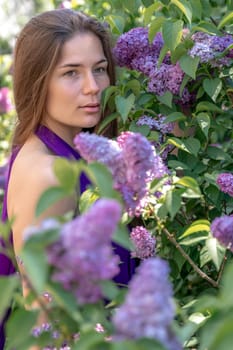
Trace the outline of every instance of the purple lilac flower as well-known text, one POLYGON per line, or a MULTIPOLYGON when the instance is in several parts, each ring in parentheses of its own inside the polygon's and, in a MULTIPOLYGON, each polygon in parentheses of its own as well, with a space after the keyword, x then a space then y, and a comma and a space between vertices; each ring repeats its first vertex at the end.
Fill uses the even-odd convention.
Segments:
POLYGON ((136 257, 140 259, 144 259, 155 256, 155 248, 156 240, 146 228, 142 226, 137 226, 132 229, 132 230, 130 234, 130 237, 132 241, 135 248, 135 250, 131 253, 132 257, 136 257))
POLYGON ((143 337, 153 338, 161 342, 168 350, 180 350, 181 346, 172 333, 170 328, 175 314, 175 310, 172 298, 172 287, 169 281, 169 268, 166 262, 158 257, 146 259, 142 261, 131 281, 129 283, 129 289, 125 301, 116 311, 113 317, 113 323, 115 327, 115 340, 136 339, 143 337))
POLYGON ((149 77, 150 79, 148 85, 148 91, 153 92, 158 95, 163 95, 166 91, 170 91, 172 94, 179 95, 180 88, 184 75, 184 73, 180 67, 179 63, 174 64, 176 65, 171 65, 163 63, 159 68, 157 67, 154 68, 149 77))
POLYGON ((75 137, 74 142, 76 148, 79 152, 82 157, 89 163, 95 161, 101 162, 108 167, 112 174, 115 181, 114 186, 116 190, 124 181, 125 165, 122 157, 121 150, 117 142, 104 137, 99 135, 82 132, 75 137))
POLYGON ((233 36, 229 34, 222 36, 211 35, 206 33, 198 32, 194 34, 193 33, 192 38, 194 42, 194 46, 189 50, 189 55, 192 57, 196 57, 196 56, 200 58, 200 62, 209 62, 213 66, 229 65, 231 61, 231 55, 230 51, 226 55, 226 57, 220 58, 217 57, 219 54, 226 50, 229 46, 233 44, 233 36))
POLYGON ((116 139, 122 149, 122 153, 126 166, 126 182, 122 186, 120 190, 126 203, 127 210, 130 215, 137 215, 140 210, 140 203, 148 193, 148 188, 147 183, 153 179, 162 177, 167 171, 167 169, 159 156, 157 156, 153 147, 147 139, 142 135, 138 133, 124 132, 116 139))
POLYGON ((63 225, 59 241, 49 247, 48 252, 48 259, 50 264, 54 267, 53 280, 62 284, 65 289, 71 291, 75 296, 80 304, 89 303, 94 303, 102 298, 102 292, 98 281, 112 279, 119 271, 119 257, 112 252, 111 239, 121 215, 121 209, 120 205, 117 201, 109 199, 99 199, 86 213, 63 225))
POLYGON ((11 102, 10 95, 10 91, 8 87, 4 87, 0 88, 0 114, 8 113, 13 107, 12 103, 11 102))
POLYGON ((152 130, 156 130, 161 132, 163 134, 171 133, 174 128, 174 123, 171 122, 165 123, 166 116, 161 115, 163 114, 158 114, 157 118, 155 118, 151 116, 144 115, 142 116, 138 119, 136 124, 139 126, 146 125, 152 130))
POLYGON ((223 174, 219 174, 216 181, 219 186, 221 191, 230 195, 231 196, 233 196, 233 174, 229 173, 221 173, 223 174))
POLYGON ((139 28, 134 28, 127 32, 123 34, 119 37, 115 46, 113 50, 113 53, 119 66, 125 66, 132 69, 131 63, 134 58, 143 56, 150 52, 150 47, 148 37, 148 29, 143 27, 137 27, 139 28))
POLYGON ((224 246, 229 249, 233 252, 233 216, 223 215, 225 216, 219 217, 214 219, 211 225, 211 230, 214 237, 224 246))
POLYGON ((106 165, 112 173, 114 182, 114 188, 120 191, 126 204, 126 209, 130 215, 137 214, 137 216, 140 211, 141 200, 148 194, 148 182, 155 178, 160 178, 167 172, 167 168, 163 163, 161 159, 155 152, 154 148, 144 136, 138 133, 126 132, 122 132, 115 142, 103 137, 86 133, 79 133, 75 138, 74 142, 77 149, 83 158, 89 162, 94 161, 99 161, 106 165))

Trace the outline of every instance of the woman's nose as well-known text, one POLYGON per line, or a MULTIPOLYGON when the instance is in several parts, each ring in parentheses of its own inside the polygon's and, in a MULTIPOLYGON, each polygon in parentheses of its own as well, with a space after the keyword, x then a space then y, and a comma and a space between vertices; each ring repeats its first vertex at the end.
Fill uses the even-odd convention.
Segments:
POLYGON ((100 88, 95 76, 92 72, 88 72, 84 78, 83 87, 83 93, 86 94, 97 94, 99 92, 100 88))

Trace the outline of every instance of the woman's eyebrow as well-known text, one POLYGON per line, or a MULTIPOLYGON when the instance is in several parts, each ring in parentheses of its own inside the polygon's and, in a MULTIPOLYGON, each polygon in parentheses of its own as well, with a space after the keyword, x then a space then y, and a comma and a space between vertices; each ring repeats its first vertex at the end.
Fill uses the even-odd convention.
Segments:
MULTIPOLYGON (((58 67, 60 68, 64 68, 71 67, 76 68, 80 66, 83 66, 83 64, 79 63, 68 63, 64 64, 58 67)), ((107 63, 107 59, 103 58, 105 59, 102 59, 94 63, 94 65, 97 65, 103 63, 107 63)))

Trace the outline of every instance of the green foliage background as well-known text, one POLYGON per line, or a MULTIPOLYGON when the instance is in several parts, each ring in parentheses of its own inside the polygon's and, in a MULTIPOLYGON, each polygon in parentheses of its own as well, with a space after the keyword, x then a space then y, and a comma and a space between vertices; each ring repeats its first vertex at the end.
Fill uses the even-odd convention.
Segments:
MULTIPOLYGON (((178 133, 168 135, 163 146, 172 145, 176 151, 170 154, 167 161, 173 180, 171 186, 165 188, 164 180, 151 183, 151 193, 160 190, 163 194, 158 204, 149 206, 140 219, 147 228, 151 230, 157 239, 157 254, 169 261, 177 309, 177 318, 174 326, 178 335, 182 341, 185 349, 231 350, 233 338, 233 300, 232 293, 233 281, 232 254, 219 245, 210 233, 210 225, 214 218, 225 214, 230 215, 233 211, 233 198, 221 192, 216 184, 217 175, 223 172, 232 172, 233 166, 232 152, 233 148, 233 67, 226 67, 222 70, 214 69, 207 65, 198 66, 195 62, 186 61, 186 53, 189 47, 188 41, 182 41, 181 34, 183 28, 188 28, 191 32, 202 31, 217 35, 227 32, 233 34, 233 2, 221 0, 216 1, 198 0, 164 0, 158 1, 144 0, 110 1, 72 1, 72 8, 96 15, 100 19, 109 23, 115 42, 122 33, 139 26, 148 26, 150 40, 160 30, 166 45, 164 52, 170 51, 173 62, 179 61, 186 75, 186 82, 193 84, 193 90, 198 97, 195 105, 185 109, 175 103, 172 94, 168 93, 161 97, 147 92, 147 78, 138 72, 122 68, 117 69, 118 77, 117 86, 107 89, 102 102, 109 105, 113 112, 108 119, 118 117, 120 131, 128 130, 140 132, 153 142, 158 140, 158 133, 136 126, 136 122, 140 116, 149 112, 153 115, 162 114, 167 116, 167 121, 177 122, 178 133)), ((9 148, 12 129, 14 125, 15 114, 13 110, 10 114, 0 115, 0 162, 4 162, 9 148)), ((12 47, 7 46, 6 41, 2 39, 0 62, 0 87, 5 86, 12 87, 10 71, 12 47)), ((34 12, 40 12, 49 7, 58 7, 61 1, 34 1, 34 12)), ((103 344, 91 334, 92 343, 83 340, 83 349, 100 349, 103 344)), ((112 196, 110 179, 102 183, 96 181, 102 195, 112 196)), ((7 286, 3 280, 0 290, 10 296, 15 290, 17 283, 13 280, 7 286)), ((134 344, 134 349, 155 349, 155 345, 139 345, 134 344)), ((99 173, 104 173, 104 169, 94 168, 90 170, 97 179, 99 173)), ((68 165, 63 164, 61 172, 72 172, 68 165)), ((12 320, 10 332, 16 332, 17 324, 12 320)), ((132 349, 132 344, 124 344, 124 350, 132 349)), ((65 188, 67 183, 66 179, 61 185, 65 188)), ((29 325, 35 315, 30 315, 29 325)), ((8 298, 3 304, 8 305, 8 298)))

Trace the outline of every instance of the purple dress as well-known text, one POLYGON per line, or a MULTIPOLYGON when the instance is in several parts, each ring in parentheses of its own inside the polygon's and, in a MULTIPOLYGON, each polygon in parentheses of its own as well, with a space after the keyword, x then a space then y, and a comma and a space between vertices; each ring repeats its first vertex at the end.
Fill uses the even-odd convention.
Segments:
MULTIPOLYGON (((69 159, 77 160, 82 159, 78 152, 73 149, 73 148, 57 135, 50 130, 46 127, 41 125, 36 131, 36 134, 38 137, 55 155, 69 159)), ((119 255, 121 261, 119 274, 114 278, 115 282, 122 284, 127 284, 131 277, 135 269, 135 263, 134 259, 131 259, 129 251, 118 245, 113 243, 115 253, 119 255)), ((2 220, 5 221, 8 219, 7 206, 6 204, 7 200, 7 188, 10 174, 13 163, 18 153, 19 149, 15 149, 12 153, 10 160, 7 180, 6 185, 2 211, 2 220)), ((0 276, 6 276, 15 273, 15 269, 10 259, 4 255, 0 253, 0 276)), ((80 180, 80 187, 81 193, 85 190, 90 183, 87 177, 83 173, 80 180)), ((4 319, 0 326, 0 350, 3 350, 5 341, 4 332, 4 319)), ((9 311, 6 316, 7 318, 9 311)))

